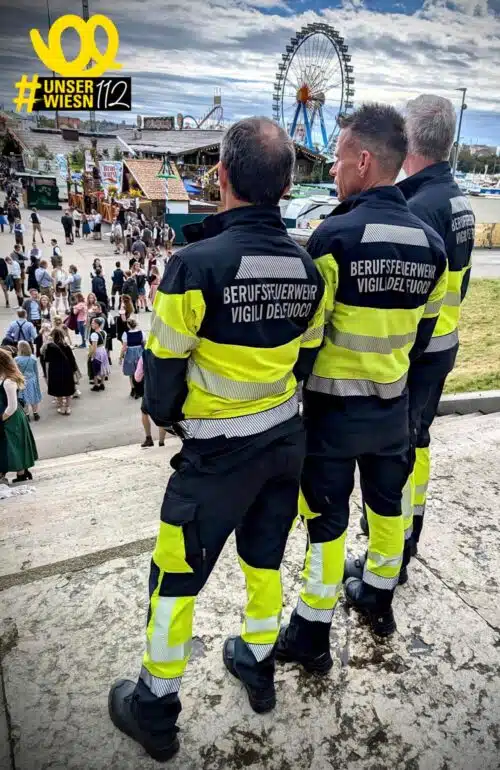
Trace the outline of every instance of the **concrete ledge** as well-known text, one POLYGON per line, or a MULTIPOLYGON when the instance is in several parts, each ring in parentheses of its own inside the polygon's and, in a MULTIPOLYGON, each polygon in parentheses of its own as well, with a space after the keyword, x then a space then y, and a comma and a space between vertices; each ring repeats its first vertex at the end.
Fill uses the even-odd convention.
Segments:
POLYGON ((438 415, 442 416, 452 414, 465 415, 479 412, 485 414, 496 412, 500 412, 500 390, 493 390, 489 391, 483 391, 453 394, 443 396, 439 404, 438 415))

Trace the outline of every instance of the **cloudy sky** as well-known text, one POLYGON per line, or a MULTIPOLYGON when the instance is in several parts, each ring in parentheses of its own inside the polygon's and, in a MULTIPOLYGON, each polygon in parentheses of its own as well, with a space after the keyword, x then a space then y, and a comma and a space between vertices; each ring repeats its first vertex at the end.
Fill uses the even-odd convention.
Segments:
MULTIPOLYGON (((410 0, 343 0, 329 5, 323 0, 89 0, 91 13, 107 13, 117 26, 121 37, 118 59, 123 65, 122 74, 132 75, 134 113, 164 115, 187 112, 200 117, 210 106, 215 88, 221 88, 226 118, 232 119, 251 114, 272 114, 272 95, 276 69, 289 38, 303 25, 318 21, 330 23, 345 37, 354 65, 356 102, 376 99, 403 106, 407 99, 426 91, 449 96, 458 107, 460 96, 455 89, 466 85, 468 91, 463 133, 464 140, 500 145, 500 0, 410 0)), ((21 74, 45 73, 30 44, 29 30, 35 26, 47 38, 47 0, 2 0, 0 39, 0 102, 10 107, 14 83, 21 74)), ((52 21, 64 13, 82 13, 80 0, 48 0, 52 21)), ((68 31, 63 39, 68 56, 76 41, 68 31)))

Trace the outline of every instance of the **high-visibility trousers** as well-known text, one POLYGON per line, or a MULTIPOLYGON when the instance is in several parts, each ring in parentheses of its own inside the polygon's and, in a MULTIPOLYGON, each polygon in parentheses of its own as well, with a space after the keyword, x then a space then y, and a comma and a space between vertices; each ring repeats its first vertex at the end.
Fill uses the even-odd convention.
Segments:
POLYGON ((426 354, 410 371, 408 383, 409 397, 410 430, 412 450, 411 454, 412 460, 409 482, 403 497, 403 511, 405 526, 405 540, 418 543, 423 526, 431 464, 430 445, 431 441, 430 428, 436 416, 447 375, 453 366, 456 355, 457 347, 440 360, 437 354, 426 354))
MULTIPOLYGON (((252 438, 235 440, 246 445, 240 452, 233 440, 225 440, 223 454, 198 455, 193 446, 204 442, 189 441, 172 461, 176 471, 169 480, 161 511, 160 529, 152 559, 149 584, 150 598, 147 628, 147 643, 136 693, 140 714, 142 705, 148 729, 165 729, 173 725, 180 710, 178 693, 191 650, 193 616, 196 597, 206 582, 230 534, 235 531, 239 563, 246 579, 247 601, 241 635, 236 641, 235 664, 241 678, 256 687, 268 685, 274 676, 274 647, 279 632, 282 607, 280 567, 288 535, 296 515, 300 476, 305 450, 304 430, 299 419, 293 418, 293 431, 265 445, 262 433, 255 440, 259 450, 252 452, 252 438)), ((234 588, 228 582, 220 590, 232 592, 234 588)))
POLYGON ((301 481, 299 509, 307 524, 308 544, 303 574, 303 586, 292 621, 297 617, 310 624, 303 636, 304 653, 317 654, 328 642, 322 624, 330 625, 342 587, 345 555, 345 543, 349 517, 349 502, 354 487, 356 463, 359 467, 362 493, 365 503, 369 526, 368 552, 362 581, 380 593, 381 603, 391 601, 394 588, 397 584, 403 556, 403 523, 401 505, 402 490, 409 476, 409 439, 406 396, 390 404, 380 404, 378 399, 349 399, 348 403, 329 397, 314 398, 310 410, 310 397, 306 395, 305 414, 307 450, 301 481))

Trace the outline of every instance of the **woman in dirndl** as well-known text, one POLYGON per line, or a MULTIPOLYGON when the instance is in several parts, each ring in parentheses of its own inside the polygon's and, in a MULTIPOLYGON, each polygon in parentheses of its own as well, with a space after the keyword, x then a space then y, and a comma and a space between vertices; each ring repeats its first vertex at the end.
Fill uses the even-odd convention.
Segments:
POLYGON ((24 379, 11 354, 4 349, 0 349, 0 483, 9 484, 6 475, 9 471, 17 473, 12 483, 17 483, 33 479, 30 471, 38 458, 36 444, 24 411, 18 400, 18 391, 23 389, 25 385, 24 379))
POLYGON ((104 380, 108 377, 110 372, 108 356, 106 348, 106 335, 103 329, 104 319, 100 317, 93 319, 91 325, 91 331, 89 339, 89 354, 94 380, 94 384, 90 391, 96 392, 105 390, 104 380))
POLYGON ((135 318, 129 318, 127 325, 127 330, 123 333, 122 340, 123 345, 119 360, 123 363, 123 374, 129 377, 131 385, 131 396, 135 398, 136 392, 136 388, 134 376, 137 364, 142 355, 144 347, 144 334, 139 328, 135 318))
POLYGON ((24 409, 29 421, 29 412, 30 406, 32 411, 34 420, 37 421, 41 418, 38 411, 42 399, 42 395, 39 382, 38 365, 37 359, 32 353, 30 343, 21 340, 18 344, 18 354, 15 359, 15 361, 24 379, 25 383, 24 389, 19 392, 19 398, 24 404, 24 409))

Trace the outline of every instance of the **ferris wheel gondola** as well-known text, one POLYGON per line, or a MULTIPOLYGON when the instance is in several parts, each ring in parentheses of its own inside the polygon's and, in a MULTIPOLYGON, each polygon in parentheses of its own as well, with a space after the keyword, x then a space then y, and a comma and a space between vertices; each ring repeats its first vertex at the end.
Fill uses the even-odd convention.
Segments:
POLYGON ((313 152, 330 155, 333 151, 338 130, 337 118, 353 108, 354 84, 353 68, 347 45, 337 30, 326 24, 314 23, 301 28, 290 41, 279 65, 274 88, 273 107, 274 119, 283 126, 294 140, 313 152))

